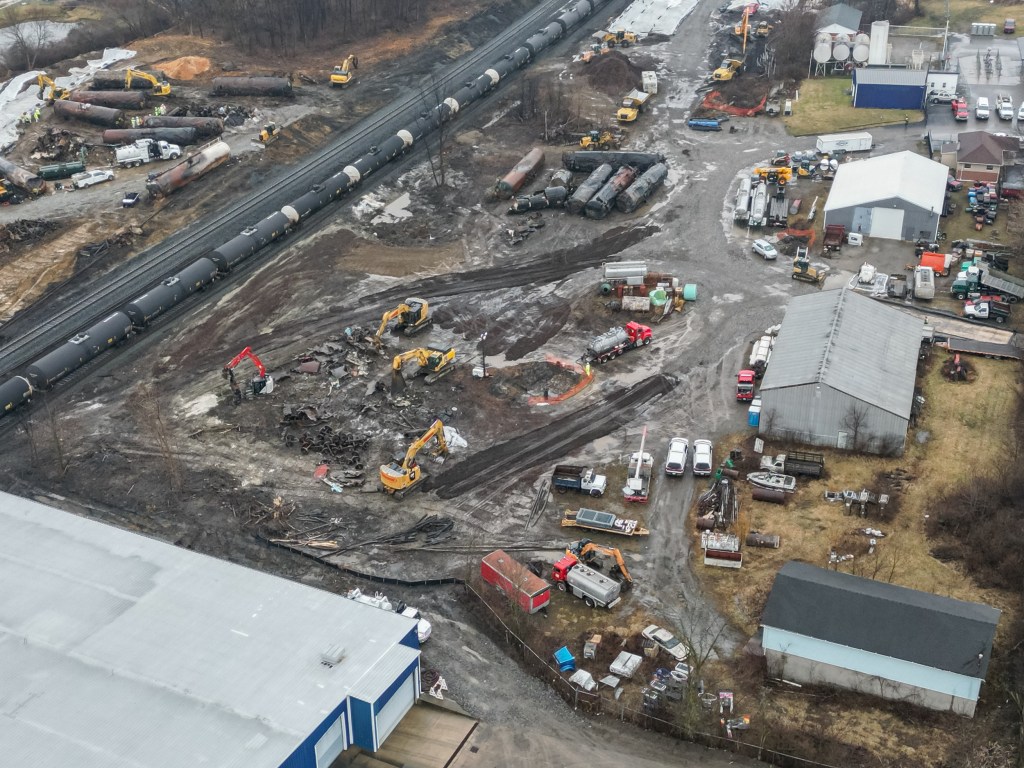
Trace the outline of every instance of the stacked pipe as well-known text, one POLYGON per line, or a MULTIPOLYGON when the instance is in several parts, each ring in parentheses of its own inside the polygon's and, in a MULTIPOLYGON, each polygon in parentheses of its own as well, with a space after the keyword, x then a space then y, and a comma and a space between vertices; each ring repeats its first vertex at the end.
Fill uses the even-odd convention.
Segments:
POLYGON ((211 95, 216 96, 240 96, 245 95, 268 96, 289 96, 293 93, 291 81, 286 78, 272 77, 218 77, 213 80, 211 95))
POLYGON ((124 124, 124 114, 122 110, 73 101, 58 100, 54 102, 53 106, 56 114, 64 119, 77 119, 103 126, 114 127, 124 124))
POLYGON ((613 167, 609 164, 603 164, 593 170, 587 180, 576 189, 566 204, 568 211, 574 215, 582 212, 585 206, 613 173, 613 167))
POLYGON ((584 207, 584 213, 588 218, 597 219, 605 218, 614 205, 616 197, 633 183, 637 176, 637 170, 629 165, 621 167, 587 203, 584 207))
POLYGON ((164 141, 184 146, 197 143, 197 129, 189 127, 179 128, 148 128, 126 129, 107 129, 102 132, 102 143, 111 145, 128 144, 140 139, 151 139, 155 141, 164 141))
POLYGON ((630 186, 616 198, 616 208, 623 213, 632 213, 650 197, 658 186, 662 183, 667 176, 667 164, 658 162, 646 171, 630 186))
POLYGON ((147 93, 140 91, 124 91, 74 90, 69 97, 71 101, 121 109, 145 109, 147 100, 147 93))
POLYGON ((605 152, 599 151, 575 151, 562 154, 562 164, 566 169, 576 172, 590 172, 604 164, 615 166, 630 165, 639 172, 645 171, 652 166, 665 161, 665 157, 661 154, 618 151, 605 152))
POLYGON ((221 118, 208 117, 158 116, 145 116, 142 124, 146 128, 195 128, 197 138, 214 138, 221 135, 224 130, 224 122, 221 118))

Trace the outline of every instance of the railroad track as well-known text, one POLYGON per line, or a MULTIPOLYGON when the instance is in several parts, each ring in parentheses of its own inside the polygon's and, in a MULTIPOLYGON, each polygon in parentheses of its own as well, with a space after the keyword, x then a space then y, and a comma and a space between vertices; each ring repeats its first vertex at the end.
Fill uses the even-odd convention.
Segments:
POLYGON ((209 250, 220 245, 243 228, 269 215, 345 166, 362 147, 379 143, 428 106, 436 106, 436 93, 446 93, 450 85, 471 73, 477 74, 481 64, 489 64, 509 47, 522 39, 523 32, 533 28, 565 4, 563 0, 547 0, 492 40, 454 64, 441 76, 387 107, 360 121, 334 143, 313 153, 267 182, 262 191, 238 201, 190 226, 184 231, 141 253, 110 281, 96 287, 89 295, 71 300, 55 309, 51 317, 0 347, 0 374, 12 374, 82 329, 102 319, 209 250))

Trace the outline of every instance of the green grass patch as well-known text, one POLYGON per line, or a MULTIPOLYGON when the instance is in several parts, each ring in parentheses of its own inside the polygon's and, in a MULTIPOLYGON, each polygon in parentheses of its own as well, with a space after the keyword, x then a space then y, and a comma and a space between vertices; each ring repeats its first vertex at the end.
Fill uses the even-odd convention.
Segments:
POLYGON ((793 103, 793 115, 784 118, 788 132, 795 137, 858 130, 885 125, 902 124, 906 115, 913 124, 924 120, 921 110, 855 109, 851 104, 851 97, 846 93, 851 87, 851 80, 845 77, 830 77, 805 80, 799 89, 799 100, 793 103))
MULTIPOLYGON (((1001 36, 1004 18, 1015 18, 1019 24, 1024 24, 1024 4, 1001 4, 995 5, 977 0, 948 0, 950 32, 969 34, 971 22, 992 23, 997 24, 997 35, 1001 36)), ((940 28, 945 27, 946 17, 946 3, 921 3, 923 15, 908 22, 908 26, 940 28)))

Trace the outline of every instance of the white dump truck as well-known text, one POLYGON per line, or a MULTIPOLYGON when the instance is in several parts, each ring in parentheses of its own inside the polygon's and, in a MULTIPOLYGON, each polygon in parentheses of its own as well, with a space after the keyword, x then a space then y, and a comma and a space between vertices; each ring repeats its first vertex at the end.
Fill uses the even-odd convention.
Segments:
POLYGON ((177 159, 182 153, 180 146, 163 141, 155 141, 151 139, 139 139, 131 144, 116 148, 116 163, 122 167, 137 167, 155 160, 162 160, 177 159))

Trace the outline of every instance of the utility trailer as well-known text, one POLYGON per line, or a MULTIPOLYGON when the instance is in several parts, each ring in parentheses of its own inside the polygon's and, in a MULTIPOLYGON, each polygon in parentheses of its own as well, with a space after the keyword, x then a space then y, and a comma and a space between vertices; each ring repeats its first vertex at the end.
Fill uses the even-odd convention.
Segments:
POLYGON ((524 611, 530 614, 536 613, 547 606, 550 601, 550 586, 548 582, 532 573, 521 563, 502 550, 497 550, 485 556, 481 562, 481 577, 488 583, 493 585, 509 599, 517 604, 524 611))
POLYGON ((970 354, 995 359, 1012 359, 1019 360, 1024 359, 1024 350, 1009 343, 1002 344, 954 337, 950 337, 942 341, 937 341, 936 345, 952 353, 970 354))
POLYGON ((561 521, 561 527, 576 527, 629 536, 642 536, 649 535, 649 530, 640 526, 639 521, 620 518, 611 513, 587 508, 581 508, 576 511, 566 510, 561 521))
POLYGON ((760 469, 788 475, 802 475, 816 478, 821 477, 824 471, 825 458, 823 454, 792 450, 785 453, 779 454, 773 458, 769 456, 762 457, 760 464, 760 469))

